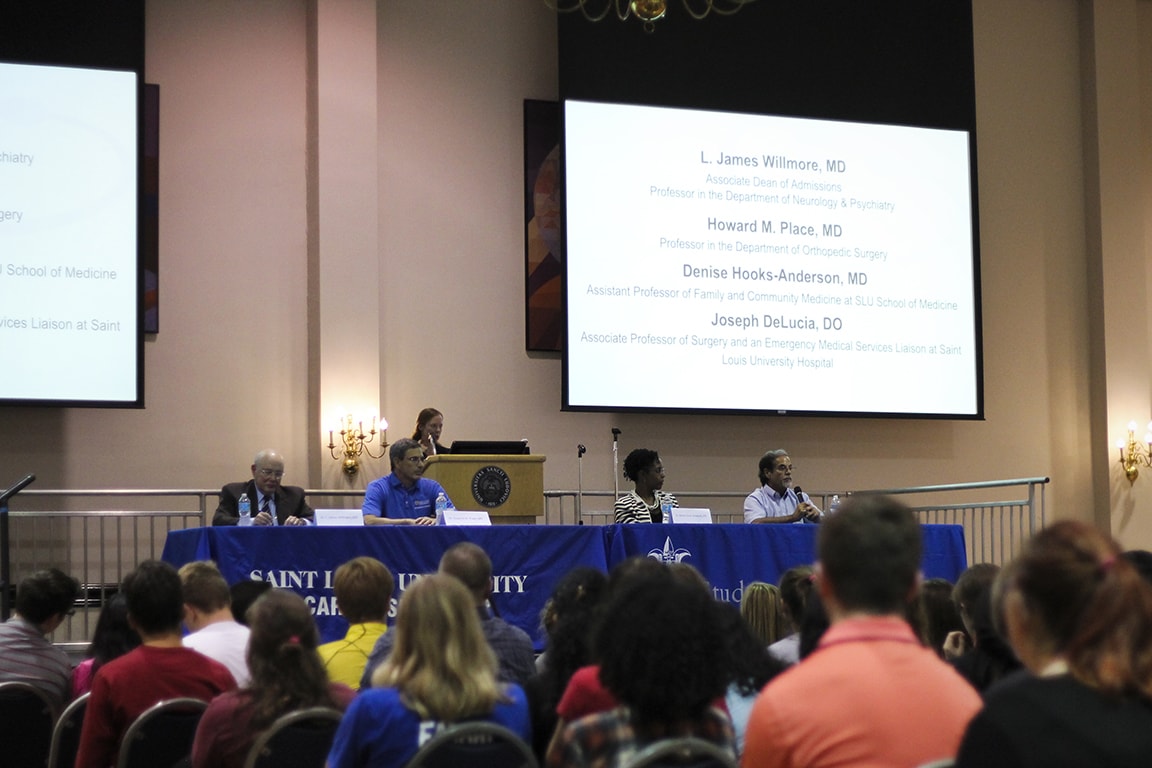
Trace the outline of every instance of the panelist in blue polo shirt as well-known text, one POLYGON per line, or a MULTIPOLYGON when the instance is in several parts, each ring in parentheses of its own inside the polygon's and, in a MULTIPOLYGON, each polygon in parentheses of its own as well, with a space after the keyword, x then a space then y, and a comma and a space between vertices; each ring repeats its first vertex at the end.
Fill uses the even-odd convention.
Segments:
POLYGON ((391 445, 389 451, 392 473, 370 483, 367 487, 362 511, 366 525, 392 524, 407 524, 430 525, 435 524, 435 502, 439 494, 444 493, 448 497, 442 486, 436 482, 422 477, 425 470, 425 461, 423 449, 417 441, 405 438, 397 441, 391 445))

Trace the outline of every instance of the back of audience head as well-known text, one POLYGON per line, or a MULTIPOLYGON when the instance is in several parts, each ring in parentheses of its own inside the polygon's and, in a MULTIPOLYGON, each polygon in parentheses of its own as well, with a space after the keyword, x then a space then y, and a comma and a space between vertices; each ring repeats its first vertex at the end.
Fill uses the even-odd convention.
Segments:
POLYGON ((840 507, 839 511, 821 526, 818 542, 820 592, 832 621, 844 614, 887 615, 904 615, 908 604, 914 597, 922 555, 922 534, 915 516, 907 506, 888 496, 853 496, 840 507))
POLYGON ((345 562, 336 569, 333 581, 333 589, 339 611, 350 624, 359 624, 367 622, 384 622, 389 612, 394 584, 393 575, 383 563, 373 557, 361 556, 345 562))
POLYGON ((1145 581, 1152 583, 1152 552, 1145 550, 1131 550, 1123 553, 1123 557, 1130 562, 1145 581))
POLYGON ((543 672, 547 703, 552 707, 558 701, 568 681, 577 669, 591 662, 590 627, 595 613, 607 590, 607 576, 597 569, 588 567, 577 567, 563 576, 554 587, 545 612, 544 623, 548 638, 546 661, 543 672))
POLYGON ((956 631, 964 632, 966 629, 952 596, 955 585, 943 578, 926 579, 921 585, 916 602, 922 642, 939 656, 944 657, 944 644, 949 633, 956 631))
POLYGON ((831 623, 823 602, 818 591, 813 591, 808 597, 804 607, 804 611, 798 627, 799 637, 798 654, 800 659, 804 659, 816 649, 821 639, 831 623))
POLYGON ((122 579, 121 591, 125 596, 129 618, 134 627, 146 642, 150 636, 156 636, 179 633, 183 614, 183 601, 181 580, 175 568, 166 562, 155 560, 146 560, 122 579))
POLYGON ((1084 684, 1108 693, 1128 692, 1152 696, 1152 588, 1120 553, 1115 541, 1091 526, 1080 521, 1062 520, 1039 532, 1025 545, 1019 557, 1003 570, 996 592, 1012 644, 1022 663, 1037 674, 1047 662, 1060 657, 1067 663, 1070 674, 1084 684))
POLYGON ((373 673, 371 686, 397 688, 407 705, 425 719, 453 721, 490 713, 502 693, 497 681, 497 660, 482 632, 473 596, 458 578, 440 573, 420 578, 406 589, 399 603, 392 654, 373 673))
POLYGON ((231 608, 231 590, 219 569, 213 561, 193 561, 181 566, 178 572, 182 585, 183 602, 200 612, 211 613, 231 608))
POLYGON ((740 603, 740 612, 748 627, 765 647, 779 640, 786 634, 785 627, 786 622, 780 589, 774 585, 757 581, 745 586, 740 603))
POLYGON ((100 612, 87 653, 94 660, 93 671, 109 661, 118 658, 139 645, 142 640, 128 622, 127 603, 123 594, 117 592, 109 599, 100 612))
POLYGON ((804 612, 805 603, 813 589, 813 577, 814 569, 810 566, 796 566, 785 571, 780 578, 779 587, 786 614, 794 630, 798 631, 804 612))
POLYGON ((231 608, 234 620, 247 626, 248 622, 246 614, 249 608, 258 598, 273 588, 270 582, 260 580, 244 580, 230 586, 231 608))
POLYGON ((787 666, 770 654, 762 638, 746 620, 745 616, 735 606, 717 602, 717 611, 722 635, 726 638, 724 651, 729 666, 729 681, 741 695, 749 696, 758 692, 773 678, 787 666))
POLYGON ((728 646, 719 606, 705 587, 688 581, 655 575, 634 575, 612 592, 594 641, 602 683, 632 710, 633 722, 640 736, 660 735, 675 724, 699 719, 712 701, 723 694, 731 680, 731 666, 725 653, 716 652, 728 646))
POLYGON ((55 567, 32 573, 18 583, 14 607, 19 616, 30 623, 42 628, 46 624, 52 624, 54 619, 58 619, 48 631, 55 628, 70 612, 80 591, 79 581, 55 567))
POLYGON ((247 654, 251 678, 247 688, 252 694, 253 727, 257 729, 266 727, 282 714, 301 708, 332 705, 328 692, 328 676, 317 652, 319 636, 310 608, 301 597, 287 590, 272 590, 258 599, 248 610, 251 630, 247 654))
POLYGON ((477 603, 483 602, 491 594, 492 566, 490 558, 480 546, 470 542, 460 542, 448 548, 443 554, 439 563, 438 572, 455 578, 470 591, 477 603))
POLYGON ((958 611, 968 636, 975 643, 979 643, 979 636, 982 632, 995 631, 991 620, 990 601, 992 586, 1000 572, 1000 566, 989 563, 978 563, 967 568, 958 578, 952 591, 952 600, 958 611))

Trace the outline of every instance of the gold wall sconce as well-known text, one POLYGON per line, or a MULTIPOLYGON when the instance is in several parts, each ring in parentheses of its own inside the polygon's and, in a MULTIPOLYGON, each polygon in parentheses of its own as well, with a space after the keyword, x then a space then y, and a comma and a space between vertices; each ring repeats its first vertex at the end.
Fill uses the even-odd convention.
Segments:
POLYGON ((336 430, 330 430, 328 448, 333 459, 341 461, 343 473, 351 477, 358 473, 360 465, 360 456, 366 454, 372 458, 377 459, 383 456, 388 445, 386 438, 387 421, 382 418, 372 417, 370 429, 366 432, 363 428, 364 420, 358 420, 351 414, 347 414, 340 420, 336 430), (380 437, 380 454, 374 454, 369 446, 374 442, 378 433, 380 437), (334 439, 339 436, 339 443, 334 439))
POLYGON ((1137 426, 1135 420, 1128 423, 1127 440, 1118 440, 1117 445, 1120 452, 1119 462, 1128 480, 1132 483, 1137 479, 1140 467, 1152 467, 1152 422, 1150 422, 1143 443, 1136 440, 1135 433, 1137 426))

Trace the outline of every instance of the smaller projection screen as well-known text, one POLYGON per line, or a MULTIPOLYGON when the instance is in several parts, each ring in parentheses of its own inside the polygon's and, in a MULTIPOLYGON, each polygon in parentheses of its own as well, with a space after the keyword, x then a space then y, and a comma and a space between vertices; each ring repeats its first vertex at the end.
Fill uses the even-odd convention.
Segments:
POLYGON ((662 410, 981 418, 979 318, 972 208, 970 137, 968 131, 571 100, 564 103, 564 138, 566 299, 565 407, 574 410, 662 410))
POLYGON ((0 62, 0 257, 0 402, 131 406, 141 404, 142 392, 138 248, 138 76, 136 71, 0 62))

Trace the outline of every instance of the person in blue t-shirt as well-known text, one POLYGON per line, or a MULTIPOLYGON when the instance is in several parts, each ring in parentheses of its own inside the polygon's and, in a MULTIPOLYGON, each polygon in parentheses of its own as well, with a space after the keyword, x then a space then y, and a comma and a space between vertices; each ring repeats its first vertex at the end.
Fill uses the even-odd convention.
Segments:
POLYGON ((392 473, 370 483, 367 487, 362 511, 366 525, 390 524, 408 524, 431 525, 436 523, 435 503, 439 494, 443 494, 451 507, 451 502, 440 483, 422 477, 425 469, 425 459, 423 449, 417 441, 410 439, 401 439, 391 445, 389 451, 392 473))

